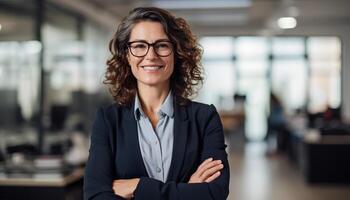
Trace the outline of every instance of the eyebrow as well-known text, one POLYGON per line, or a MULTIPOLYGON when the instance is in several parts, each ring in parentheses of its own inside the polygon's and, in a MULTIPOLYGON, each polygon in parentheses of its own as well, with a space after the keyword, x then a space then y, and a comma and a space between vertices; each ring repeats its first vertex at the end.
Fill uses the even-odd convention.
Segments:
MULTIPOLYGON (((170 40, 168 39, 159 39, 157 40, 153 43, 160 42, 164 42, 162 41, 170 42, 170 40)), ((132 41, 129 42, 142 42, 149 43, 145 40, 136 40, 132 41)))

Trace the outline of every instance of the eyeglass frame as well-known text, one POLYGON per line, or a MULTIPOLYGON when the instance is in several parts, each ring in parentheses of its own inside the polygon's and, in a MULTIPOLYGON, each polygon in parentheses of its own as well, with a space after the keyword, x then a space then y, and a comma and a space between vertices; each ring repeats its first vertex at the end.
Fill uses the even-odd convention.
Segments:
POLYGON ((132 41, 127 43, 127 48, 128 46, 129 51, 133 56, 141 58, 141 57, 145 57, 148 53, 151 46, 153 47, 153 50, 157 56, 162 57, 166 57, 172 54, 174 49, 174 47, 173 43, 169 40, 159 40, 153 43, 148 43, 147 41, 141 40, 135 40, 137 41, 132 41), (147 48, 148 46, 146 53, 142 56, 138 56, 134 55, 130 47, 131 47, 131 44, 136 43, 138 43, 136 42, 147 44, 147 48), (171 44, 171 50, 169 54, 167 55, 159 55, 155 49, 154 46, 155 45, 160 42, 167 42, 171 44))

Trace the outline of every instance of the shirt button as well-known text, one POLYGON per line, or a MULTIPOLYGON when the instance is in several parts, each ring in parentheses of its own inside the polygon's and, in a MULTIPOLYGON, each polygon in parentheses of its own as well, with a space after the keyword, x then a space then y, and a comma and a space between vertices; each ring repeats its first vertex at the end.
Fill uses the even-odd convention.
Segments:
POLYGON ((163 118, 167 115, 165 113, 161 112, 160 111, 159 115, 162 119, 163 118))
POLYGON ((158 173, 162 172, 161 171, 161 170, 158 166, 156 169, 157 174, 158 173))
POLYGON ((154 141, 154 144, 157 145, 158 143, 158 141, 154 141))

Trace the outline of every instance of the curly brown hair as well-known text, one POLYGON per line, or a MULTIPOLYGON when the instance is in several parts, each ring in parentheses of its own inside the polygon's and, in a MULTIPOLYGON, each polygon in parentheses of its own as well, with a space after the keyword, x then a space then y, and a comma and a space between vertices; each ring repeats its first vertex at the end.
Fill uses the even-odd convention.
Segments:
POLYGON ((159 8, 151 7, 141 7, 133 9, 122 21, 109 44, 109 49, 112 55, 107 61, 107 69, 103 83, 109 86, 109 90, 114 99, 114 101, 120 105, 126 105, 132 103, 137 91, 137 83, 136 79, 133 75, 127 59, 128 45, 131 31, 135 24, 142 21, 153 21, 161 23, 165 32, 174 46, 174 59, 175 57, 174 71, 170 79, 170 87, 175 97, 176 102, 182 105, 186 104, 189 98, 194 96, 197 92, 198 86, 202 86, 203 80, 202 73, 203 69, 201 64, 202 48, 198 43, 196 38, 192 33, 188 24, 183 18, 177 18, 167 11, 159 8))

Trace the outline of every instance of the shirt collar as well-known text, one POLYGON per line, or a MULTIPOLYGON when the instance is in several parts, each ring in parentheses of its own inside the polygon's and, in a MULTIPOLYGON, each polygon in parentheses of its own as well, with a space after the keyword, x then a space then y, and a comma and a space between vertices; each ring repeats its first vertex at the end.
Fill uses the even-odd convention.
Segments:
POLYGON ((138 120, 139 120, 140 116, 146 117, 144 116, 146 116, 143 111, 141 107, 140 100, 139 102, 138 94, 136 94, 135 97, 134 111, 135 119, 138 120))
MULTIPOLYGON (((174 115, 173 100, 173 96, 171 90, 168 95, 162 105, 158 113, 160 115, 164 114, 170 117, 173 117, 174 115)), ((136 121, 137 120, 139 120, 140 116, 145 117, 147 117, 146 116, 142 109, 141 104, 137 93, 135 96, 134 113, 136 121)))
POLYGON ((170 117, 173 117, 174 113, 173 96, 171 90, 168 95, 162 105, 161 104, 160 112, 165 114, 170 117))

